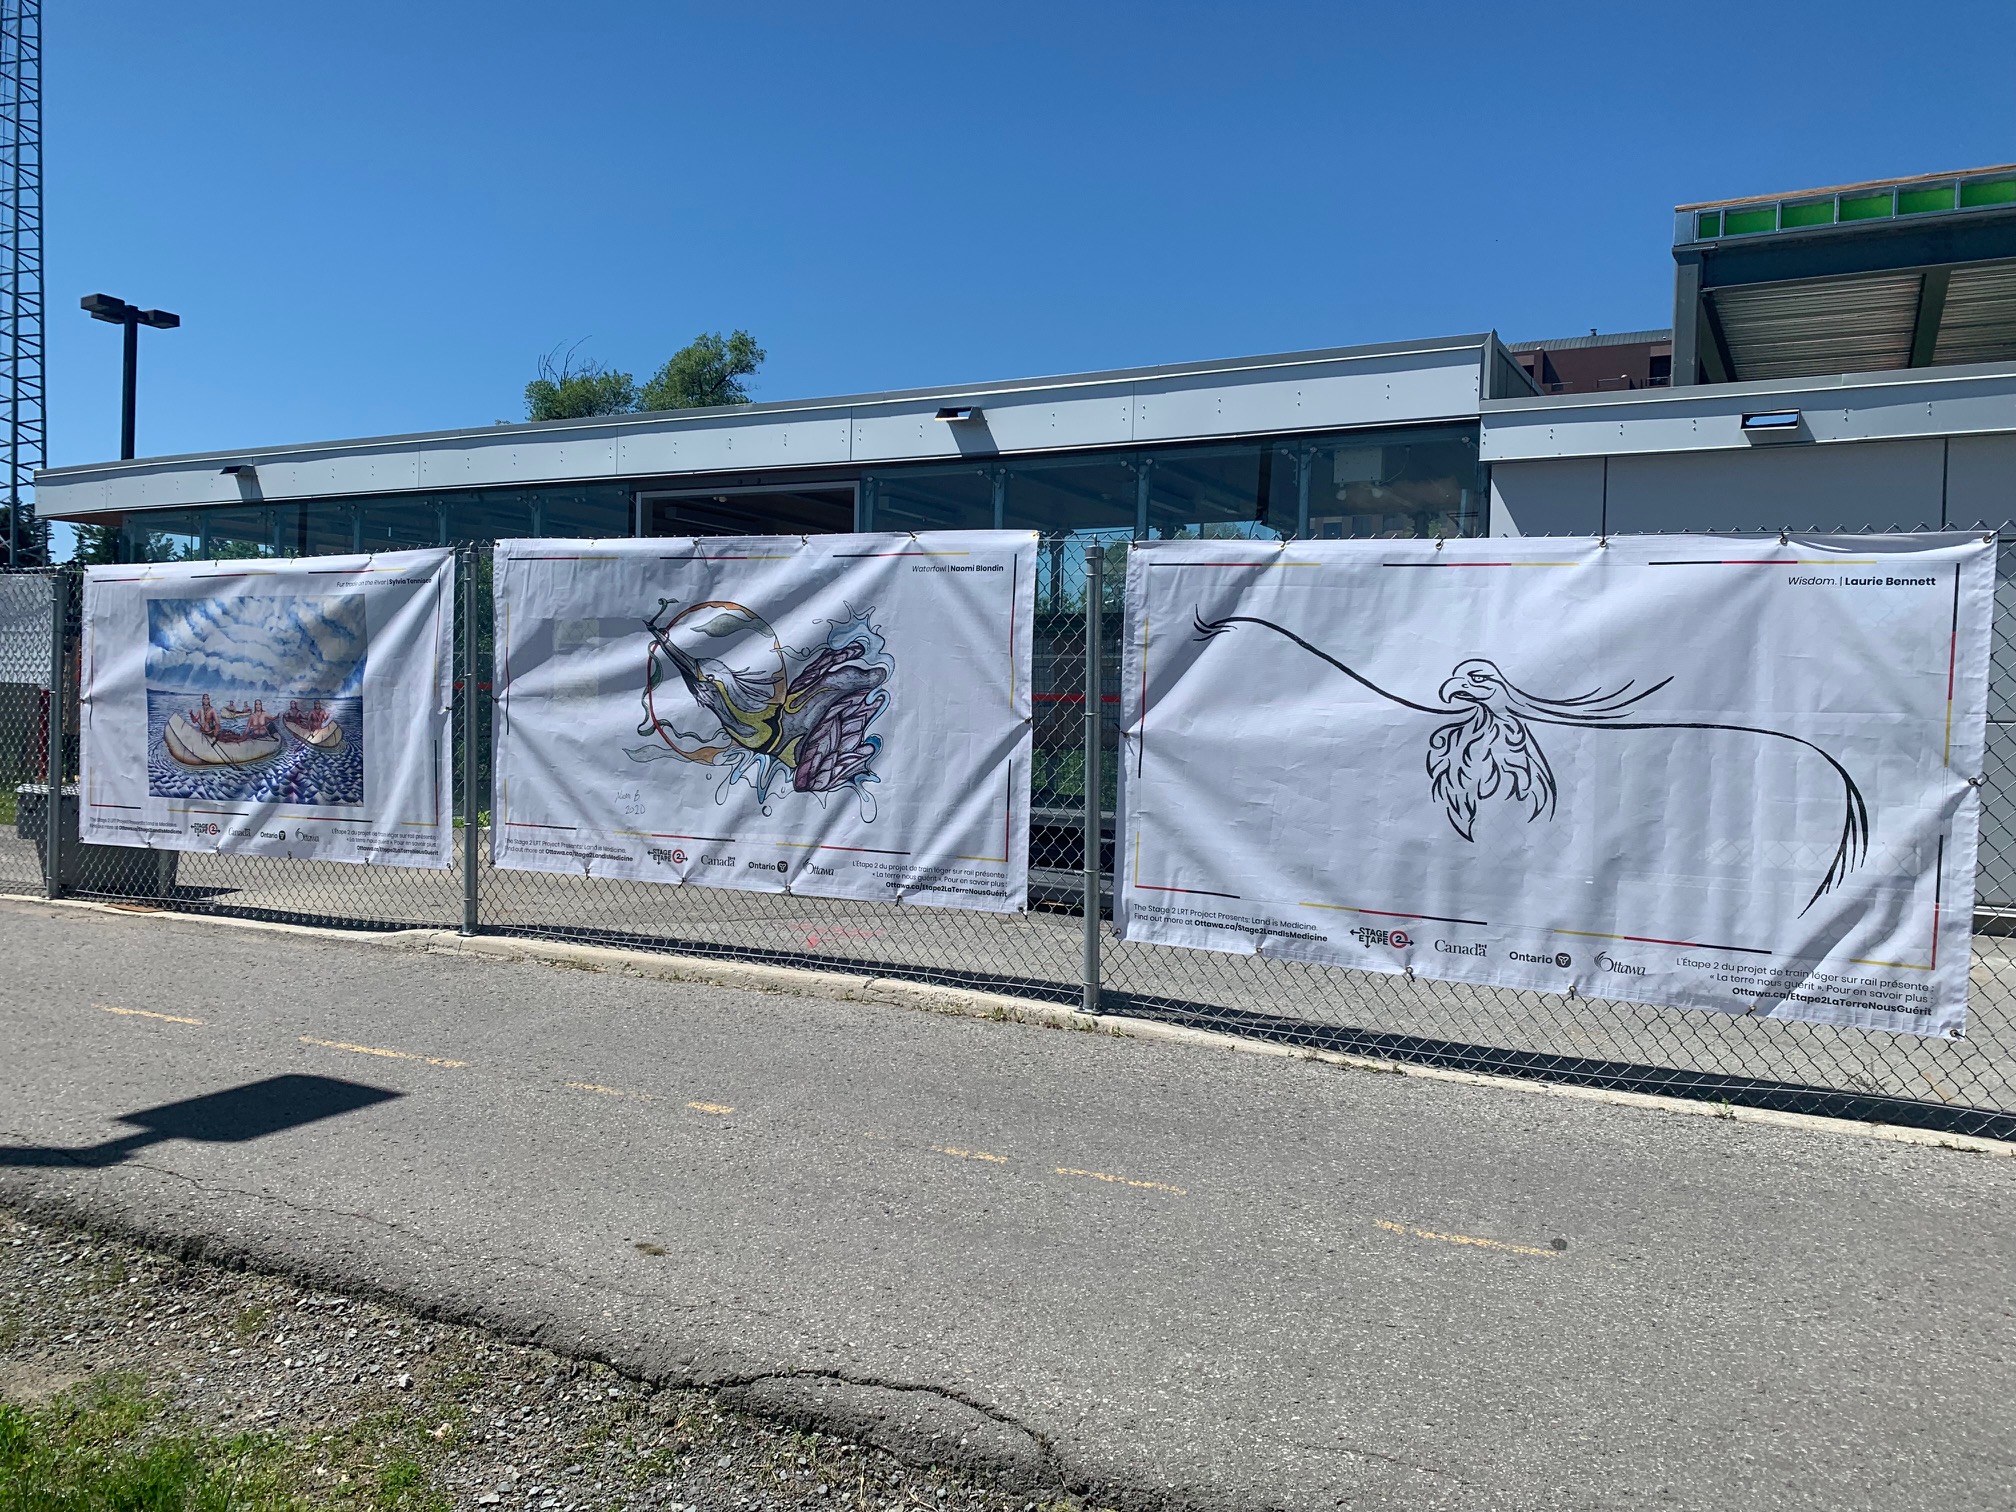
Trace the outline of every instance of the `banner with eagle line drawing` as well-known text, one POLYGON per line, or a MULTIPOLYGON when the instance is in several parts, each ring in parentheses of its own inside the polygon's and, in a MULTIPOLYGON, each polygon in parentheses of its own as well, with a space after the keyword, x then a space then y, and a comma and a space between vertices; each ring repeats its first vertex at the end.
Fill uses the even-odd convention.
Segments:
POLYGON ((453 685, 453 553, 445 549, 367 555, 89 567, 83 598, 80 838, 87 843, 446 869, 453 854, 450 717, 453 685))
POLYGON ((1965 1028, 1995 564, 1993 538, 1943 534, 1852 537, 1621 536, 1597 539, 1138 542, 1129 554, 1123 676, 1123 833, 1115 911, 1121 938, 1592 997, 1958 1038, 1965 1028))
POLYGON ((1032 701, 1030 680, 1037 537, 1032 532, 990 531, 892 535, 501 542, 496 548, 498 708, 492 860, 504 868, 1006 912, 1026 907, 1032 701))

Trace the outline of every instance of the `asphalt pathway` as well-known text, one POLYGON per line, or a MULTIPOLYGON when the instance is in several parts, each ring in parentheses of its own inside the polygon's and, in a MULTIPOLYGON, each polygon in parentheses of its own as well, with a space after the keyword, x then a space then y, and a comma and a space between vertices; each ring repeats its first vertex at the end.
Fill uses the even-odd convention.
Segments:
POLYGON ((171 1242, 392 1296, 663 1380, 728 1385, 743 1405, 849 1427, 901 1448, 1127 1504, 1305 1508, 2004 1508, 2016 1483, 2006 1406, 2016 1395, 2016 1160, 874 1005, 752 993, 159 918, 0 902, 0 1199, 50 1205, 171 1242))

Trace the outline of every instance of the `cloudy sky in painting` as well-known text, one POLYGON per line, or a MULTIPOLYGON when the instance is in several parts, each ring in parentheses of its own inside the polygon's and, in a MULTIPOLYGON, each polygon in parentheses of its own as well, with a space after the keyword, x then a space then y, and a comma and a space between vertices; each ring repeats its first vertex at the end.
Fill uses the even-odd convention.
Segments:
POLYGON ((334 597, 241 597, 148 600, 147 682, 152 686, 206 691, 244 690, 320 696, 350 696, 361 692, 367 642, 365 600, 360 594, 334 597))

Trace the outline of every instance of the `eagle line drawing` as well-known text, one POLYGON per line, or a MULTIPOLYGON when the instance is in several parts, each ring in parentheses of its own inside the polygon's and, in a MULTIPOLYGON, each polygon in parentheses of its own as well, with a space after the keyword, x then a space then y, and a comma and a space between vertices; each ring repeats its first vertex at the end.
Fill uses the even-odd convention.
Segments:
POLYGON ((1488 659, 1474 657, 1459 661, 1437 690, 1438 705, 1418 702, 1381 687, 1343 661, 1280 624, 1255 616, 1231 615, 1208 621, 1193 611, 1196 639, 1210 641, 1245 623, 1277 633, 1389 702, 1432 716, 1454 716, 1430 731, 1425 765, 1433 796, 1440 802, 1454 831, 1471 843, 1479 804, 1498 796, 1526 807, 1528 822, 1554 815, 1558 798, 1557 781, 1533 726, 1548 725, 1624 731, 1690 730, 1731 732, 1791 742, 1823 757, 1842 784, 1843 812, 1834 856, 1800 914, 1845 881, 1866 859, 1871 825, 1863 794, 1849 771, 1834 755, 1811 741, 1785 731, 1752 726, 1696 721, 1658 721, 1641 718, 1636 707, 1672 682, 1671 676, 1633 693, 1635 678, 1618 688, 1566 698, 1544 698, 1517 687, 1488 659))

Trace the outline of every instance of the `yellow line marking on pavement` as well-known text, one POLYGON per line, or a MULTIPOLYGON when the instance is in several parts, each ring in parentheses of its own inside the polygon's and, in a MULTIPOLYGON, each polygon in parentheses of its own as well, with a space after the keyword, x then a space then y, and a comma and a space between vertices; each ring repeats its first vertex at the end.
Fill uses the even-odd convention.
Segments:
POLYGON ((986 1152, 946 1146, 931 1146, 932 1151, 957 1158, 995 1164, 1005 1165, 1009 1163, 1007 1157, 986 1152))
POLYGON ((178 1016, 102 1003, 92 1005, 101 1011, 118 1015, 142 1017, 172 1023, 197 1026, 203 1026, 205 1021, 197 1018, 178 1016))
POLYGON ((1055 1173, 1062 1176, 1082 1177, 1133 1188, 1157 1191, 1175 1195, 1187 1195, 1186 1188, 1158 1182, 1128 1178, 1110 1173, 1086 1169, 1057 1167, 1055 1173))
POLYGON ((723 1116, 731 1114, 736 1111, 733 1106, 701 1101, 692 1101, 685 1104, 690 1109, 712 1115, 723 1116))
POLYGON ((420 1062, 444 1068, 466 1068, 469 1063, 460 1060, 432 1057, 391 1049, 344 1042, 325 1040, 303 1035, 299 1037, 302 1043, 320 1047, 393 1059, 420 1062))
POLYGON ((1546 1258, 1558 1258, 1559 1251, 1522 1245, 1481 1237, 1430 1231, 1386 1220, 1375 1220, 1376 1226, 1382 1230, 1427 1240, 1546 1258))
POLYGON ((569 1081, 564 1084, 567 1088, 614 1098, 650 1101, 657 1099, 654 1094, 625 1090, 592 1083, 576 1081, 569 1081))

